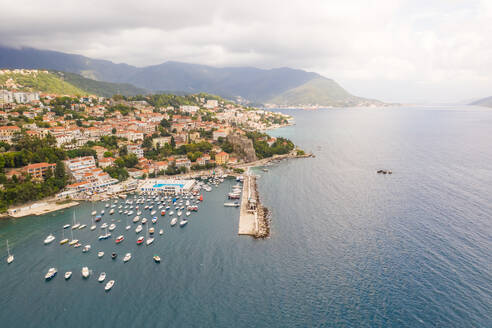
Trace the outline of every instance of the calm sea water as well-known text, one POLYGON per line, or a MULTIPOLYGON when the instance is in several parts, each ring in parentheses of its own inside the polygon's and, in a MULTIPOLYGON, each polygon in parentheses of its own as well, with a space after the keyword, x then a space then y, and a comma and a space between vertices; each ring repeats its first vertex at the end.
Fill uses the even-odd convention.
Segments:
POLYGON ((53 231, 60 240, 62 225, 71 221, 73 209, 81 221, 89 222, 90 204, 47 216, 0 221, 0 292, 0 323, 6 327, 113 327, 117 325, 154 327, 492 327, 492 111, 473 107, 403 108, 320 110, 315 112, 287 111, 295 116, 297 125, 270 132, 289 137, 304 148, 315 152, 317 158, 287 161, 271 166, 268 172, 258 171, 262 199, 272 212, 272 236, 266 241, 237 236, 238 210, 221 206, 234 181, 228 181, 206 194, 204 203, 185 228, 169 227, 168 218, 158 221, 165 231, 150 247, 135 245, 135 231, 124 232, 126 239, 121 245, 114 245, 114 237, 124 230, 126 216, 106 215, 105 220, 120 220, 111 240, 98 242, 95 232, 77 230, 76 237, 93 246, 90 254, 54 243, 46 247, 42 243, 44 237, 53 231), (101 270, 117 281, 112 291, 106 294, 96 279, 101 270), (9 267, 5 261, 5 240, 8 236, 16 260, 9 267), (59 275, 49 283, 43 280, 44 275, 50 266, 58 267, 59 275), (88 280, 82 280, 80 270, 86 264, 94 273, 88 280), (123 265, 121 255, 129 250, 133 255, 132 261, 123 265), (377 175, 375 171, 381 168, 393 169, 392 176, 377 175), (69 269, 75 272, 71 280, 65 281, 62 274, 69 269), (114 249, 120 254, 118 260, 112 261, 109 255, 114 249), (158 265, 151 260, 154 254, 161 255, 162 263, 158 265), (106 254, 101 260, 96 257, 97 250, 104 250, 106 254))

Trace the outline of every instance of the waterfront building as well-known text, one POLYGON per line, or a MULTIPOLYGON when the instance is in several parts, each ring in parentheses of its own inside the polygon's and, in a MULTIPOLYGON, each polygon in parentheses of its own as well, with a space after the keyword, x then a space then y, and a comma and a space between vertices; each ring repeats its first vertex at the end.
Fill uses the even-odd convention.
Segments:
POLYGON ((229 154, 223 151, 217 154, 216 153, 215 159, 217 164, 220 165, 228 163, 229 159, 229 154))
POLYGON ((169 194, 180 194, 186 192, 190 192, 195 184, 195 180, 183 180, 161 179, 148 179, 143 181, 139 185, 138 190, 142 192, 153 192, 169 194))

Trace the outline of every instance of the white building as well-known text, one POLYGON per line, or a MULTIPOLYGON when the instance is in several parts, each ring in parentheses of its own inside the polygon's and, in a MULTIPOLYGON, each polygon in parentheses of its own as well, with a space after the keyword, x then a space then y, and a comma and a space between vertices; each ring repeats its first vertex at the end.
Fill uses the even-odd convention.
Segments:
POLYGON ((199 109, 199 107, 198 106, 182 105, 180 106, 180 110, 186 112, 190 113, 194 113, 198 111, 199 109))
POLYGON ((207 100, 207 102, 204 106, 205 108, 212 109, 218 107, 218 100, 207 100))
POLYGON ((146 179, 139 185, 138 190, 142 192, 153 192, 169 194, 180 194, 186 192, 190 192, 195 184, 195 180, 182 180, 160 179, 146 179))

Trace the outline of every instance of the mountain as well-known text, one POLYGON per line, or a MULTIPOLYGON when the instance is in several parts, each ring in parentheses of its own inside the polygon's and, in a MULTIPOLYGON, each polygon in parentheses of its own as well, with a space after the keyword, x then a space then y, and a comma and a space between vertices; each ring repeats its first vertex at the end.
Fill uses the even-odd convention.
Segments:
POLYGON ((128 95, 128 96, 146 93, 146 90, 137 88, 128 84, 119 84, 99 81, 88 79, 76 74, 56 71, 41 71, 35 72, 4 73, 0 75, 0 85, 15 84, 18 91, 39 91, 43 92, 70 95, 82 95, 93 94, 107 97, 116 94, 128 95))
POLYGON ((475 105, 479 106, 492 107, 492 96, 490 97, 484 98, 470 103, 470 105, 475 105))
POLYGON ((316 73, 290 68, 261 69, 250 67, 224 67, 220 68, 203 65, 183 63, 170 61, 161 64, 144 67, 137 67, 125 64, 116 64, 110 61, 93 59, 79 55, 29 48, 12 48, 0 46, 0 67, 9 68, 17 68, 48 69, 79 74, 86 78, 106 82, 131 84, 141 88, 155 92, 161 91, 194 93, 205 92, 219 95, 228 98, 241 98, 253 103, 276 103, 284 105, 298 105, 317 104, 321 106, 352 106, 376 104, 381 106, 381 102, 375 101, 353 96, 335 82, 316 73))

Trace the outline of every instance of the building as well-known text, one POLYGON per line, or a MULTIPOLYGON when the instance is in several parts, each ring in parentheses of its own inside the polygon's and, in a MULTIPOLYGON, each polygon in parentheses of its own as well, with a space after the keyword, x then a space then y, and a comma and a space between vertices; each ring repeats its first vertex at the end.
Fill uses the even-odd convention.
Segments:
POLYGON ((215 159, 217 164, 220 165, 228 163, 229 159, 229 154, 223 151, 215 155, 215 159))
POLYGON ((218 100, 207 100, 207 102, 204 106, 205 108, 212 109, 218 107, 218 100))
POLYGON ((18 103, 29 103, 32 101, 39 101, 39 93, 35 92, 14 92, 13 95, 14 101, 18 103))
POLYGON ((45 178, 48 172, 50 170, 53 174, 57 164, 53 164, 44 162, 42 163, 37 163, 28 165, 22 168, 22 172, 23 171, 27 174, 32 175, 30 176, 34 179, 41 179, 45 178))
POLYGON ((144 157, 144 152, 140 145, 128 145, 127 147, 128 153, 133 154, 134 154, 138 157, 136 158, 140 158, 144 157))
POLYGON ((181 105, 180 108, 180 110, 186 112, 190 113, 194 113, 198 111, 199 109, 199 107, 197 106, 181 105))
POLYGON ((171 142, 171 136, 167 136, 169 137, 161 137, 153 138, 152 143, 153 143, 153 147, 157 149, 157 148, 162 147, 167 143, 168 144, 172 143, 171 142))
POLYGON ((139 186, 138 190, 142 192, 154 192, 168 194, 180 194, 190 192, 195 184, 195 180, 185 180, 151 179, 144 180, 139 186))
POLYGON ((20 133, 21 131, 21 129, 19 127, 15 126, 0 126, 0 141, 11 143, 13 138, 16 133, 20 133))
POLYGON ((103 158, 98 161, 98 163, 99 167, 104 168, 111 166, 114 164, 115 159, 111 157, 106 157, 108 158, 103 158))
POLYGON ((218 129, 220 130, 213 131, 213 140, 217 141, 219 138, 220 137, 226 138, 227 136, 227 131, 223 129, 218 129))
POLYGON ((175 161, 176 167, 187 167, 185 168, 190 169, 191 165, 191 161, 187 158, 177 158, 175 161))

